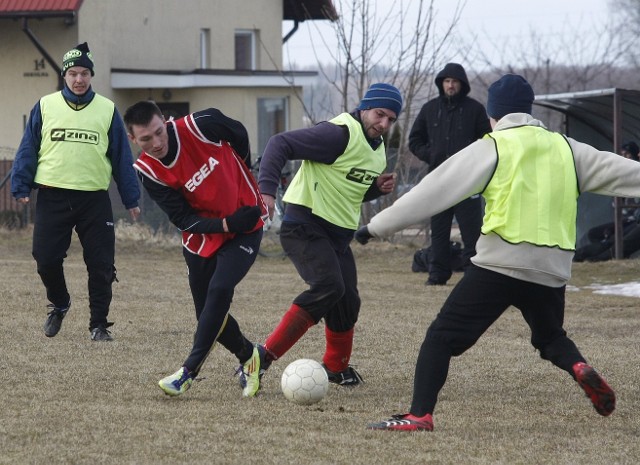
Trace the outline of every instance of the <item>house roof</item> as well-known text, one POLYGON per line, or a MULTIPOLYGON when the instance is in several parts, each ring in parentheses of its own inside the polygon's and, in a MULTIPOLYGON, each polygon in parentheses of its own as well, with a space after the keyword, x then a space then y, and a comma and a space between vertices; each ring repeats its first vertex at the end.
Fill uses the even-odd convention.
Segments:
POLYGON ((301 22, 307 20, 329 20, 334 21, 338 19, 338 15, 333 4, 332 0, 283 0, 283 20, 292 20, 301 22))
POLYGON ((74 17, 79 9, 83 0, 0 0, 0 19, 32 17, 34 18, 57 17, 74 17))
MULTIPOLYGON (((0 0, 0 18, 47 17, 74 17, 82 5, 82 0, 0 0)), ((332 0, 283 0, 283 19, 300 21, 311 20, 336 20, 338 15, 333 4, 332 0)))

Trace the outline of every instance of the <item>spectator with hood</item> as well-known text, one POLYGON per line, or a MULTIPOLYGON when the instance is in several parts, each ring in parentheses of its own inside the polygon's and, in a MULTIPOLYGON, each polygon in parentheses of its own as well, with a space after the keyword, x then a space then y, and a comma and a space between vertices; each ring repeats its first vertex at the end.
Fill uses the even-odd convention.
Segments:
MULTIPOLYGON (((416 157, 429 165, 429 173, 454 154, 480 138, 491 130, 485 107, 479 102, 468 96, 470 87, 464 67, 457 63, 448 63, 436 76, 435 81, 439 96, 425 103, 421 109, 412 127, 409 137, 409 148, 416 157)), ((482 208, 480 196, 475 195, 431 217, 431 257, 427 285, 444 285, 452 275, 450 241, 452 223, 455 216, 460 229, 463 246, 463 261, 467 266, 471 256, 475 255, 475 246, 480 233, 482 221, 482 208)))

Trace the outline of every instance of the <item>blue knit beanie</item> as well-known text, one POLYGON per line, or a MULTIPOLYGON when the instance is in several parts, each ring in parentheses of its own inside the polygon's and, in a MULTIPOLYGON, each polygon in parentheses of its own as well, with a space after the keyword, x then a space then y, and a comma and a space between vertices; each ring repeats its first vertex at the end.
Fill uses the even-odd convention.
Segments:
POLYGON ((78 45, 73 49, 67 52, 63 57, 63 64, 61 74, 64 77, 68 68, 78 66, 86 68, 90 70, 92 76, 94 76, 94 64, 92 55, 89 50, 87 42, 78 45))
POLYGON ((535 98, 533 89, 530 85, 522 76, 514 74, 506 74, 490 86, 488 90, 487 110, 487 114, 491 117, 497 120, 510 113, 524 113, 531 114, 532 108, 532 104, 535 98))
POLYGON ((402 109, 402 97, 398 89, 390 84, 382 83, 375 83, 370 86, 357 108, 359 110, 364 110, 376 108, 383 108, 393 111, 398 117, 402 109))

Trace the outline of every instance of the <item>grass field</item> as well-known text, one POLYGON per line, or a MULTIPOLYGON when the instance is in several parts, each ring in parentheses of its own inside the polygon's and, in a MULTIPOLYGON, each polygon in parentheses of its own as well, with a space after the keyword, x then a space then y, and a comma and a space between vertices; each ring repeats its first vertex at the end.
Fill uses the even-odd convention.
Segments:
MULTIPOLYGON (((219 348, 212 352, 196 384, 181 398, 168 398, 156 387, 157 380, 178 369, 189 351, 196 322, 179 245, 153 244, 144 236, 118 240, 117 263, 119 281, 114 287, 112 343, 95 343, 89 340, 85 268, 77 242, 72 245, 65 270, 74 303, 59 335, 49 340, 42 332, 47 302, 32 259, 28 233, 0 232, 1 329, 0 362, 4 383, 0 421, 0 463, 37 464, 388 464, 638 464, 640 460, 640 349, 640 301, 636 298, 596 295, 586 285, 635 281, 640 275, 640 260, 576 265, 567 298, 566 329, 591 363, 604 375, 618 394, 618 409, 608 418, 599 417, 573 379, 540 358, 530 345, 528 329, 517 312, 511 308, 468 353, 452 361, 450 375, 434 415, 434 433, 396 433, 367 431, 366 424, 407 410, 411 399, 414 364, 426 329, 459 276, 446 287, 424 287, 425 275, 409 271, 415 246, 383 244, 353 245, 358 260, 362 308, 352 361, 367 383, 353 390, 331 386, 327 397, 317 405, 305 407, 287 402, 279 390, 280 375, 288 363, 298 358, 321 358, 324 348, 322 324, 311 329, 297 345, 268 371, 258 398, 243 399, 235 377, 236 358, 219 348)), ((248 337, 261 343, 280 319, 295 294, 305 287, 287 260, 260 258, 237 290, 231 310, 248 337)))

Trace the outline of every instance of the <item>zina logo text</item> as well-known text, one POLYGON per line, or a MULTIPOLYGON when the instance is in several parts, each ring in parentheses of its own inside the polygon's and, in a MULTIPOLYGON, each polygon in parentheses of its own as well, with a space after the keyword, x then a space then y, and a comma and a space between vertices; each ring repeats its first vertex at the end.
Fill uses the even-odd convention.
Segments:
POLYGON ((67 129, 61 128, 56 128, 51 130, 51 141, 57 141, 74 142, 85 143, 95 145, 99 143, 99 132, 82 129, 75 129, 71 128, 67 129))
POLYGON ((379 174, 373 171, 359 168, 352 168, 348 174, 346 175, 346 179, 352 181, 367 185, 371 185, 375 179, 379 174))

